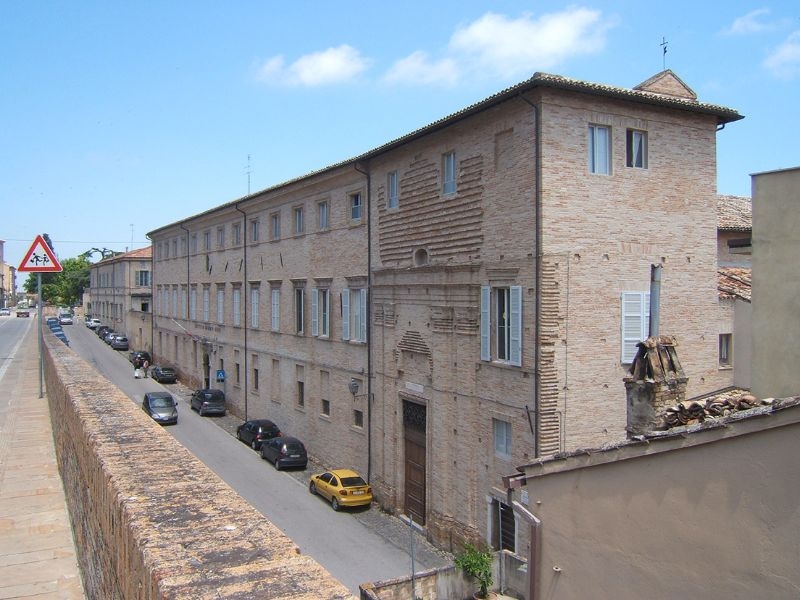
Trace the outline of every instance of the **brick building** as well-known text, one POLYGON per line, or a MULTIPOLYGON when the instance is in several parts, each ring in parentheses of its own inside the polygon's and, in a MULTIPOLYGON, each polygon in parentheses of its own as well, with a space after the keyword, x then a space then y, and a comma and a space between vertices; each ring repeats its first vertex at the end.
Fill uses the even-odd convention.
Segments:
POLYGON ((719 370, 718 349, 716 134, 721 125, 742 118, 735 110, 703 103, 669 70, 630 90, 541 74, 360 156, 149 232, 154 245, 154 353, 198 385, 225 386, 231 411, 247 418, 270 416, 327 464, 354 467, 367 475, 384 507, 410 516, 446 547, 466 538, 485 538, 513 550, 518 543, 513 514, 505 505, 502 475, 537 457, 626 438, 625 374, 639 341, 647 336, 651 265, 661 265, 660 332, 676 338, 690 396, 726 386, 731 376, 719 370), (216 371, 225 371, 225 383, 214 383, 216 371))

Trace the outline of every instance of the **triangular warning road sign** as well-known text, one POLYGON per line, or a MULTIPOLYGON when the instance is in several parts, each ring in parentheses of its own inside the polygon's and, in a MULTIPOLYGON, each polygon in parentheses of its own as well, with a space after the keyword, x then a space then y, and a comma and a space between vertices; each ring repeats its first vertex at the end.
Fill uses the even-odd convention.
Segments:
POLYGON ((38 235, 25 256, 17 270, 20 272, 61 272, 62 268, 58 260, 44 239, 42 235, 38 235))

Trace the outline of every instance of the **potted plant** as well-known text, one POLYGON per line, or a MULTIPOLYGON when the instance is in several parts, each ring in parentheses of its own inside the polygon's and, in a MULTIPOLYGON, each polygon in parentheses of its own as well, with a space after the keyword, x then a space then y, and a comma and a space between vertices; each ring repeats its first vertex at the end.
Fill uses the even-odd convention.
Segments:
POLYGON ((454 564, 468 575, 473 577, 478 581, 479 587, 479 591, 475 594, 475 598, 487 598, 489 593, 489 587, 493 584, 492 561, 492 554, 488 549, 484 550, 477 547, 471 544, 465 544, 463 552, 454 558, 454 564))

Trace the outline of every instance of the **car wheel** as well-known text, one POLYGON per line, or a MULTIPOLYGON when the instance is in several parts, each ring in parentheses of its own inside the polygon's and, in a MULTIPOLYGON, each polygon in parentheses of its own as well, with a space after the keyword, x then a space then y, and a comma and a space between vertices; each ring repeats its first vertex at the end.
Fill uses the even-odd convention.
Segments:
POLYGON ((331 505, 334 511, 339 511, 340 509, 340 505, 336 497, 332 497, 331 501, 331 505))
POLYGON ((317 490, 315 485, 314 482, 310 482, 309 486, 309 490, 311 494, 315 495, 317 494, 317 490))
POLYGON ((236 435, 236 436, 239 441, 242 441, 241 432, 242 431, 237 430, 236 435))
POLYGON ((204 413, 202 408, 201 407, 198 411, 200 416, 204 416, 204 413))
POLYGON ((260 452, 260 455, 262 460, 266 460, 267 458, 264 453, 263 448, 263 446, 260 452))
POLYGON ((250 445, 253 450, 255 451, 259 449, 258 442, 257 444, 256 440, 252 440, 250 445))
POLYGON ((278 457, 276 458, 274 462, 275 469, 279 471, 281 469, 278 457))

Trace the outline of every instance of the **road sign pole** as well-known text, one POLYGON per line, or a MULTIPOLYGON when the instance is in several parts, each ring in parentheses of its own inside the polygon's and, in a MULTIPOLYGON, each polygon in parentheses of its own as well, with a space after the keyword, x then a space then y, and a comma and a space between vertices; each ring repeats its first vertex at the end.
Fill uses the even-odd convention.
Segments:
POLYGON ((37 321, 36 325, 38 330, 39 367, 39 399, 43 398, 43 374, 44 370, 43 351, 42 311, 42 277, 41 272, 37 272, 37 293, 38 297, 37 302, 37 321))

